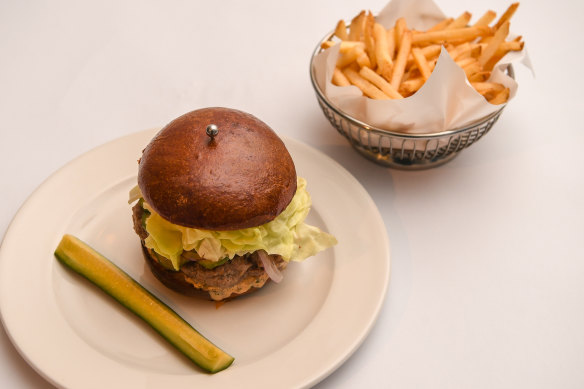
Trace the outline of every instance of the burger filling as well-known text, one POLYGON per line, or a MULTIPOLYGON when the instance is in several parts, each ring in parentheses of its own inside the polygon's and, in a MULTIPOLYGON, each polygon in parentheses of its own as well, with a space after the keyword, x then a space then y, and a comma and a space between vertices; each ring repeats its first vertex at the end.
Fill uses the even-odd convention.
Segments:
MULTIPOLYGON (((214 231, 184 227, 170 223, 155 212, 143 199, 137 186, 130 193, 130 202, 139 200, 133 209, 134 228, 153 258, 164 267, 172 270, 197 273, 195 279, 206 285, 205 289, 216 287, 216 280, 221 279, 221 288, 228 287, 228 283, 238 284, 233 279, 246 279, 248 272, 258 271, 264 274, 262 286, 268 277, 277 282, 282 278, 280 271, 290 261, 301 261, 337 243, 333 236, 303 222, 311 206, 310 196, 306 190, 306 181, 299 177, 296 193, 287 208, 273 220, 263 225, 234 231, 214 231), (246 270, 233 277, 232 270, 226 269, 245 262, 246 270)), ((250 277, 250 283, 256 283, 258 278, 250 277)))
MULTIPOLYGON (((305 223, 304 221, 310 209, 311 203, 310 197, 306 189, 306 180, 298 178, 297 190, 290 203, 274 220, 260 226, 231 231, 215 231, 185 227, 170 223, 159 215, 144 201, 140 198, 139 205, 144 209, 143 226, 147 234, 144 240, 146 246, 168 260, 164 265, 175 270, 179 270, 186 260, 182 254, 186 251, 195 251, 200 258, 213 262, 217 262, 226 258, 232 259, 237 255, 243 255, 259 250, 264 250, 270 255, 274 254, 281 255, 285 261, 301 261, 337 243, 333 236, 305 223)), ((134 192, 134 196, 141 196, 134 192)))

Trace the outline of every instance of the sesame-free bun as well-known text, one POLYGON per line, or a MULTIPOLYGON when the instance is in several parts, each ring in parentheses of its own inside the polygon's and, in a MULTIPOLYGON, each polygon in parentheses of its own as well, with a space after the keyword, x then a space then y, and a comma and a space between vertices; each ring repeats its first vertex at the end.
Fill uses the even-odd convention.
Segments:
POLYGON ((187 113, 172 121, 159 132, 144 150, 139 165, 138 184, 145 200, 156 212, 171 223, 188 227, 212 230, 234 230, 257 226, 271 221, 283 211, 290 202, 296 191, 296 173, 293 161, 282 141, 270 127, 252 115, 237 110, 225 108, 204 108, 187 113), (212 124, 217 125, 218 133, 213 138, 207 134, 206 128, 212 124))

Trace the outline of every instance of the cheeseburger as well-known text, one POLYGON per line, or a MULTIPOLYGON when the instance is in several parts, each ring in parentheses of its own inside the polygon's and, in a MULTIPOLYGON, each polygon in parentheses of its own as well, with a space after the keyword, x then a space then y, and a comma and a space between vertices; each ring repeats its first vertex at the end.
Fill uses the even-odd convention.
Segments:
POLYGON ((132 209, 134 229, 140 238, 144 257, 152 272, 164 285, 180 293, 219 301, 255 291, 271 280, 278 282, 282 279, 282 271, 290 261, 301 261, 335 244, 336 240, 333 236, 305 223, 311 204, 305 180, 297 176, 293 161, 284 144, 271 128, 250 114, 228 108, 205 108, 182 115, 163 128, 145 148, 139 161, 138 184, 130 193, 130 204, 136 202, 132 209))

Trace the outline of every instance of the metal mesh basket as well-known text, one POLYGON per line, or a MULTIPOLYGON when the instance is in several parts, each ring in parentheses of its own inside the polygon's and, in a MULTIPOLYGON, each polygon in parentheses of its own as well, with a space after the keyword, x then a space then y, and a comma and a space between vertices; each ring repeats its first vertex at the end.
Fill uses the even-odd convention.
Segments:
MULTIPOLYGON (((466 126, 436 133, 416 134, 408 134, 384 130, 364 123, 342 112, 327 99, 317 83, 313 63, 315 56, 321 52, 321 43, 329 39, 331 35, 330 33, 318 44, 313 54, 310 66, 311 81, 317 97, 318 102, 325 116, 337 131, 344 136, 357 151, 367 158, 383 166, 405 169, 423 169, 438 166, 451 160, 462 150, 468 147, 477 141, 489 131, 501 114, 505 105, 495 112, 466 126)), ((510 76, 514 77, 512 66, 508 66, 507 71, 510 76)))

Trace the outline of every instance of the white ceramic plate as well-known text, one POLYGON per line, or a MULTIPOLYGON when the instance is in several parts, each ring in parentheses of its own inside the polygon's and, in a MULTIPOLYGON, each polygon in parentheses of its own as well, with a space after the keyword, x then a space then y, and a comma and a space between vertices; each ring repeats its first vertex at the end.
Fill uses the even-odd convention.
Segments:
POLYGON ((135 184, 138 159, 143 148, 155 133, 153 129, 124 137, 90 151, 56 172, 31 195, 10 225, 0 249, 0 312, 7 332, 21 354, 38 372, 55 385, 67 388, 114 388, 167 387, 171 388, 216 387, 304 387, 314 385, 343 363, 365 338, 377 317, 386 293, 390 271, 389 245, 384 224, 372 200, 362 186, 345 169, 321 153, 297 141, 284 139, 300 175, 306 178, 314 204, 307 221, 335 234, 340 244, 301 263, 292 263, 286 271, 284 280, 278 285, 272 283, 258 292, 227 303, 217 309, 214 303, 189 299, 165 289, 145 268, 138 239, 132 229, 130 207, 127 203, 128 192, 135 184), (84 279, 69 271, 54 259, 53 252, 64 233, 74 234, 108 257, 174 309, 207 337, 235 357, 234 365, 214 376, 203 373, 139 319, 84 279))

